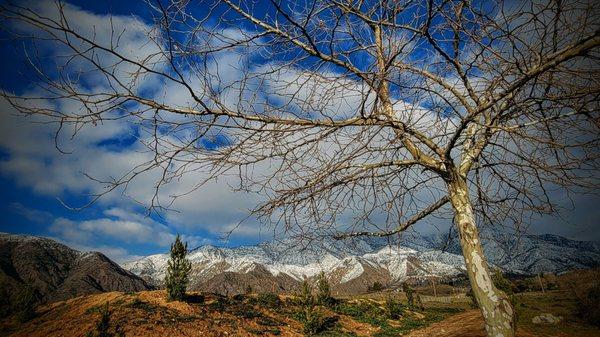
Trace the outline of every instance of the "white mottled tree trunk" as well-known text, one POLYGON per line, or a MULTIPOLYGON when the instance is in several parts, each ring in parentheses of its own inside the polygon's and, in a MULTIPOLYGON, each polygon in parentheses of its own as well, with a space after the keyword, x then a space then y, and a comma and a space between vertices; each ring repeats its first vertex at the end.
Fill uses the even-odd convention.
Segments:
POLYGON ((478 230, 476 226, 471 203, 465 178, 459 176, 452 179, 448 184, 450 199, 455 212, 455 224, 459 233, 462 250, 468 275, 473 292, 484 317, 487 335, 491 337, 514 337, 515 333, 514 318, 514 313, 507 295, 495 287, 492 280, 488 265, 486 261, 480 241, 478 230))

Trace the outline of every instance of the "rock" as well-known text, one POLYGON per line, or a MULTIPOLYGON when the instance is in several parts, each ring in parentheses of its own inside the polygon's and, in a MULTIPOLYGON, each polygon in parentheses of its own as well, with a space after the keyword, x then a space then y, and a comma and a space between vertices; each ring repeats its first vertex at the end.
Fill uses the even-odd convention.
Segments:
POLYGON ((532 323, 537 324, 549 325, 553 325, 558 323, 564 318, 561 316, 555 316, 550 313, 543 313, 537 316, 536 316, 532 319, 532 323))

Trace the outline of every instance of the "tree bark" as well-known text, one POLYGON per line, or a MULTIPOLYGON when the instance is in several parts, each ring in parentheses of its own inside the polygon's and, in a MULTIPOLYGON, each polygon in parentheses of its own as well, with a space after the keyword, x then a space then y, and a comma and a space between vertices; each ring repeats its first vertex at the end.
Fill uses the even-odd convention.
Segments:
POLYGON ((449 195, 455 214, 455 222, 459 235, 467 272, 473 292, 484 318, 487 335, 491 337, 515 337, 514 313, 509 300, 506 294, 494 286, 486 259, 484 255, 474 217, 466 180, 462 177, 457 175, 448 182, 449 195))

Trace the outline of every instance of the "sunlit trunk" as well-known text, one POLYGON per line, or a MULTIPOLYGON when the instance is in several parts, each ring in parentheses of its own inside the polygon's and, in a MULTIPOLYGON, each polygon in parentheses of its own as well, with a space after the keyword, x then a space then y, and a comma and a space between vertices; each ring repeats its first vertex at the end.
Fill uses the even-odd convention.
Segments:
POLYGON ((455 212, 455 224, 459 233, 462 250, 468 275, 473 292, 484 317, 487 335, 491 337, 511 337, 515 336, 514 321, 514 313, 507 295, 495 287, 483 252, 473 213, 472 205, 469 196, 466 181, 461 177, 455 177, 448 184, 450 199, 455 212))

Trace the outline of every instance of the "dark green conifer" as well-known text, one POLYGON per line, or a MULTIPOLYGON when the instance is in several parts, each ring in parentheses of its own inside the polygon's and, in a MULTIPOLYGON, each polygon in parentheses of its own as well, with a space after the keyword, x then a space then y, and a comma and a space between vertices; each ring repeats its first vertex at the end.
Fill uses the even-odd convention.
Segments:
POLYGON ((175 300, 180 301, 184 299, 185 294, 189 278, 189 273, 191 269, 191 262, 186 258, 187 252, 187 243, 184 244, 181 240, 179 235, 177 235, 175 242, 171 245, 170 258, 165 279, 168 300, 175 300))

